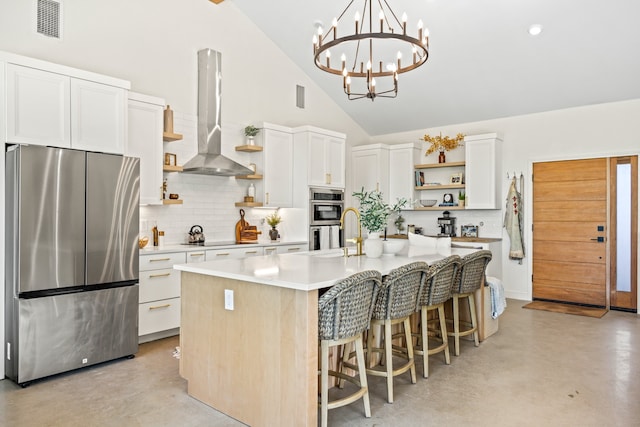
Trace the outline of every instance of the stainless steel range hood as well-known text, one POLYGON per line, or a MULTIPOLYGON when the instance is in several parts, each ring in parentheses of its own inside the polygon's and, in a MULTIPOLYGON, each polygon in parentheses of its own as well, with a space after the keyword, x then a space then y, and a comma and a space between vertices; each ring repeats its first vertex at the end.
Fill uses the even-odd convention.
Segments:
POLYGON ((183 165, 183 173, 225 176, 235 176, 253 174, 252 170, 222 155, 221 150, 221 53, 210 49, 202 49, 198 53, 198 154, 183 165))

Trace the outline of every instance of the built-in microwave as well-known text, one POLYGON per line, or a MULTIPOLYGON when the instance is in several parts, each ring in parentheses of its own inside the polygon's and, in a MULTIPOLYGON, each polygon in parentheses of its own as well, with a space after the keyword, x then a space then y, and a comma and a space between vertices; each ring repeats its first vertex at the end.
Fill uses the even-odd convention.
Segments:
POLYGON ((310 226, 327 225, 335 225, 339 223, 344 207, 344 191, 339 189, 315 188, 310 188, 310 226))

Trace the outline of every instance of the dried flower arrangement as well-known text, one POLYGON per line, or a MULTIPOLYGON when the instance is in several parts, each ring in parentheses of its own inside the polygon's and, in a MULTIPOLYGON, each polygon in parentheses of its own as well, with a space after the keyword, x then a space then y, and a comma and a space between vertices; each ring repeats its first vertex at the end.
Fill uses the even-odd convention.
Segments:
POLYGON ((422 139, 426 142, 428 142, 432 145, 426 151, 425 155, 431 154, 437 151, 441 152, 444 151, 449 151, 454 149, 461 145, 464 138, 464 134, 458 133, 455 137, 451 138, 447 136, 443 137, 441 133, 439 134, 441 135, 433 137, 428 134, 425 134, 422 139))

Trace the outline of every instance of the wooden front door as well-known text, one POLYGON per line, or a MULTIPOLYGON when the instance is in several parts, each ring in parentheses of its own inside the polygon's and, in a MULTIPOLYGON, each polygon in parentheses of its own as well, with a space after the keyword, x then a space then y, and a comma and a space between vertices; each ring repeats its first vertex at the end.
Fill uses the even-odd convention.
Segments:
POLYGON ((584 304, 604 307, 608 306, 606 285, 607 271, 606 257, 607 247, 607 158, 596 159, 535 163, 533 169, 533 298, 584 304))

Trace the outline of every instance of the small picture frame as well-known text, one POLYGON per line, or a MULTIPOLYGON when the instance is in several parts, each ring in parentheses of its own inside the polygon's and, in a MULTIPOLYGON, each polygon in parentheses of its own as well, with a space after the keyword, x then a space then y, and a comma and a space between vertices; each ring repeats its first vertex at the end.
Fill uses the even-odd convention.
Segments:
POLYGON ((459 172, 461 173, 455 173, 451 175, 450 180, 450 184, 463 184, 463 173, 459 172))
POLYGON ((164 160, 164 164, 168 166, 177 166, 177 158, 176 154, 170 153, 165 153, 164 160))
POLYGON ((465 237, 476 238, 478 237, 478 226, 476 225, 461 225, 461 237, 465 237))

